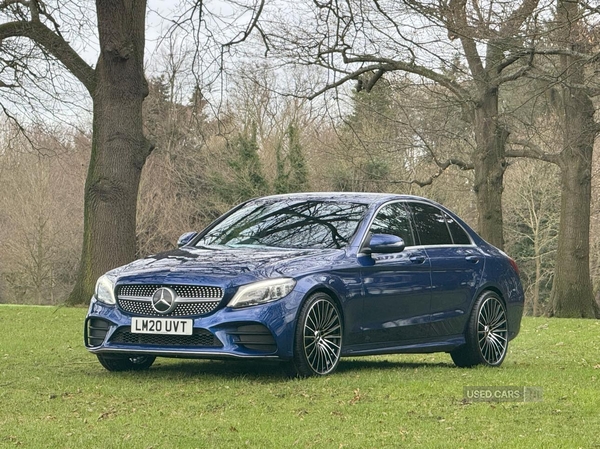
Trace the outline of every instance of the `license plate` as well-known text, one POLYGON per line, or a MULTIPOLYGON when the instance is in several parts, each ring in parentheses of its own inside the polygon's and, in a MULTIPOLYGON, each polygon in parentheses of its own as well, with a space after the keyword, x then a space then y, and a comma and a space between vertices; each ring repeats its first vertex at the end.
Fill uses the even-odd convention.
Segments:
POLYGON ((192 320, 186 319, 149 318, 133 317, 131 324, 131 333, 152 334, 175 335, 192 335, 193 331, 193 325, 192 320))

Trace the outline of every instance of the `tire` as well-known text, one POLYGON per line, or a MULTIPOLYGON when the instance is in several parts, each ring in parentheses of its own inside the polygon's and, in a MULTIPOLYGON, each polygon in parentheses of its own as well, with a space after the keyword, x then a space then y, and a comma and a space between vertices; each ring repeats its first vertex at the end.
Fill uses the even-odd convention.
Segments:
POLYGON ((468 322, 465 336, 466 344, 451 351, 451 358, 458 367, 469 367, 481 365, 496 367, 501 365, 506 355, 508 346, 508 329, 506 308, 500 297, 492 291, 485 291, 477 298, 468 322))
POLYGON ((155 356, 141 355, 107 355, 97 354, 97 357, 102 366, 109 371, 117 372, 122 371, 139 371, 148 370, 154 362, 156 358, 155 356))
POLYGON ((293 358, 288 367, 288 374, 293 377, 325 376, 334 372, 338 365, 341 356, 343 329, 341 314, 337 304, 330 296, 324 293, 317 293, 309 297, 299 312, 294 339, 293 358))

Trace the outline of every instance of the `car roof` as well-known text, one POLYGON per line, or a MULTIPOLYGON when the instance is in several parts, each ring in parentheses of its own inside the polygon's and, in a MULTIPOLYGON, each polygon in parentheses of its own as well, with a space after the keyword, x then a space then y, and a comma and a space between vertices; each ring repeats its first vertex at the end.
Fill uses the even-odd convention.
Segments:
POLYGON ((274 195, 253 199, 257 200, 301 200, 305 199, 318 200, 341 201, 352 202, 367 204, 378 204, 387 202, 393 200, 415 200, 424 201, 435 204, 435 202, 419 196, 384 193, 354 192, 304 192, 302 193, 295 193, 274 195))

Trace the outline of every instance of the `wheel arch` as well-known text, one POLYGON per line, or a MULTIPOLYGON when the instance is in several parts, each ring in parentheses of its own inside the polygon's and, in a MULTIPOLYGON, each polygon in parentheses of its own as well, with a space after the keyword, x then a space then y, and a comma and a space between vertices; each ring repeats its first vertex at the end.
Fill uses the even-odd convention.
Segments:
POLYGON ((328 295, 335 303, 340 313, 343 333, 343 339, 344 339, 347 326, 345 314, 342 305, 341 294, 329 285, 318 282, 309 287, 304 294, 302 299, 298 304, 296 311, 296 319, 294 319, 293 328, 293 335, 295 335, 298 324, 298 316, 303 306, 309 298, 315 294, 320 293, 328 295))
MULTIPOLYGON (((288 364, 289 374, 294 377, 298 376, 305 377, 316 375, 325 375, 334 371, 339 362, 343 345, 345 328, 344 315, 341 298, 334 289, 321 284, 316 284, 306 291, 298 305, 298 313, 293 324, 294 336, 292 344, 292 357, 288 364), (325 357, 325 361, 319 357, 314 359, 315 356, 306 353, 306 336, 302 327, 306 321, 308 316, 315 310, 314 305, 320 302, 326 302, 337 309, 341 332, 337 335, 326 334, 323 339, 327 341, 334 339, 338 339, 337 343, 330 342, 329 344, 335 344, 337 348, 335 356, 335 360, 325 357), (324 362, 328 371, 319 372, 319 370, 324 362), (334 365, 329 365, 332 360, 334 365)), ((322 339, 315 330, 313 344, 316 344, 317 339, 322 339)), ((320 330, 321 324, 317 324, 315 328, 320 330)), ((336 323, 330 322, 325 326, 329 326, 336 323)), ((322 322, 318 320, 312 323, 322 322)), ((315 346, 311 352, 313 354, 315 346)))
POLYGON ((480 290, 480 291, 476 297, 480 296, 487 291, 490 291, 496 293, 499 297, 503 303, 506 308, 507 306, 507 302, 505 297, 501 290, 496 286, 492 285, 489 285, 480 290))
MULTIPOLYGON (((481 295, 489 291, 495 293, 499 297, 508 313, 508 306, 507 301, 501 289, 497 286, 493 284, 487 284, 482 286, 477 290, 476 294, 472 297, 470 306, 468 310, 469 315, 471 314, 477 300, 481 295)), ((463 334, 466 333, 468 326, 468 318, 464 325, 463 334)))
POLYGON ((335 289, 323 284, 316 284, 310 289, 305 293, 304 297, 299 305, 298 310, 300 310, 305 302, 312 296, 317 293, 323 293, 329 296, 336 304, 338 308, 342 318, 343 327, 344 331, 346 327, 344 310, 342 306, 342 302, 339 296, 339 293, 335 291, 335 289))
POLYGON ((491 284, 485 286, 479 290, 473 301, 473 304, 480 295, 487 291, 491 291, 498 295, 504 306, 507 314, 507 325, 509 341, 513 340, 519 333, 521 328, 521 323, 523 312, 524 300, 519 300, 519 293, 514 293, 509 290, 507 293, 496 285, 491 284))

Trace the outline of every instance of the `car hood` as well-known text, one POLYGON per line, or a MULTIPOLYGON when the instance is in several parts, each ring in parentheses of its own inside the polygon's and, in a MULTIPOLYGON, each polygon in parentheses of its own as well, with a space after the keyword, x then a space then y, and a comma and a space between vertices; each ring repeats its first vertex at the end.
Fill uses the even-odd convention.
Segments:
POLYGON ((195 284, 220 285, 225 287, 244 284, 256 280, 277 277, 297 277, 331 266, 334 260, 344 256, 344 250, 310 250, 255 248, 215 249, 204 249, 189 247, 183 247, 176 250, 162 253, 135 261, 111 272, 118 283, 195 284))

